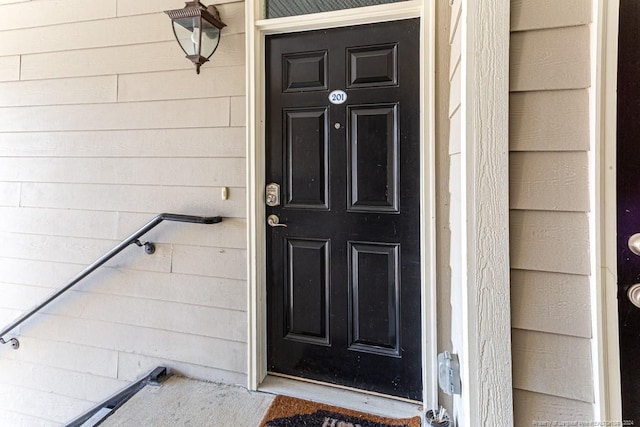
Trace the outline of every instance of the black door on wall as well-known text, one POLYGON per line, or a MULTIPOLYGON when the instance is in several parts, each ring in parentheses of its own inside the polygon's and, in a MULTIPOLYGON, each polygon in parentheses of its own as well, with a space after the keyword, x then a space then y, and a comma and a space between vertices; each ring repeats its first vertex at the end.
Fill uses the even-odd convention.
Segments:
POLYGON ((620 0, 619 37, 617 133, 617 191, 618 303, 623 419, 640 426, 640 309, 631 301, 637 297, 640 303, 640 286, 633 286, 640 283, 640 257, 629 248, 630 238, 632 244, 639 239, 633 235, 640 232, 640 143, 640 3, 636 0, 620 0))
POLYGON ((267 98, 266 103, 266 183, 280 185, 268 187, 266 213, 271 219, 267 234, 268 371, 422 401, 420 224, 419 97, 419 19, 396 22, 272 36, 266 39, 267 98))

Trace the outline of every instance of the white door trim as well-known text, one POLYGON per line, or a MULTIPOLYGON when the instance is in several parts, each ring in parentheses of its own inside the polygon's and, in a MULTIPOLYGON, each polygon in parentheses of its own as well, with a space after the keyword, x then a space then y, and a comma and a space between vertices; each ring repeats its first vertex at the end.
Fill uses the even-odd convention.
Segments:
POLYGON ((591 169, 592 182, 590 192, 594 195, 592 207, 592 232, 593 238, 592 251, 596 257, 592 283, 592 322, 594 334, 592 342, 595 400, 595 420, 621 421, 622 416, 617 294, 617 246, 616 211, 617 207, 616 188, 617 66, 619 0, 597 0, 594 5, 594 27, 592 31, 592 48, 594 84, 591 90, 593 122, 591 148, 593 161, 591 169))
POLYGON ((421 17, 421 51, 420 66, 422 83, 421 92, 421 175, 422 276, 423 383, 424 393, 423 401, 426 407, 437 407, 436 344, 435 245, 435 202, 434 123, 435 78, 434 73, 435 29, 434 24, 435 2, 416 0, 349 10, 266 20, 261 19, 262 0, 248 0, 245 4, 246 19, 247 103, 247 226, 248 230, 247 269, 249 286, 247 355, 248 361, 247 387, 255 391, 266 376, 266 264, 264 201, 264 164, 265 160, 264 141, 264 36, 271 34, 421 17))
POLYGON ((463 263, 462 282, 451 286, 462 286, 463 346, 461 360, 463 390, 461 398, 463 416, 467 425, 500 426, 513 425, 513 411, 510 298, 509 222, 509 76, 510 0, 463 0, 460 22, 462 33, 462 144, 461 148, 463 193, 461 202, 464 219, 462 254, 463 263))

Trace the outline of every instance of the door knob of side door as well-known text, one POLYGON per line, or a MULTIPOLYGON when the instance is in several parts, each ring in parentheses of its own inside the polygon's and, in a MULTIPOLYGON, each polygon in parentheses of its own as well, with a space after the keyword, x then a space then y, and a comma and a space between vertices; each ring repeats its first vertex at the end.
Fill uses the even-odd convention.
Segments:
POLYGON ((631 303, 635 306, 639 308, 640 308, 640 284, 634 284, 628 289, 627 294, 628 297, 631 303))
POLYGON ((287 225, 285 224, 281 224, 279 221, 279 217, 276 215, 272 214, 268 216, 267 221, 268 225, 272 227, 287 227, 287 225))
POLYGON ((640 233, 636 233, 631 236, 628 241, 628 246, 631 251, 636 255, 640 256, 640 233))

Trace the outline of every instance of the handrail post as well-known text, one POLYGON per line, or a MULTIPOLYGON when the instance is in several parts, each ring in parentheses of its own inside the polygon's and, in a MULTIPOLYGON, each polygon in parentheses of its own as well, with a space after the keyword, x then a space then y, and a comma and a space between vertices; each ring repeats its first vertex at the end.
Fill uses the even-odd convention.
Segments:
MULTIPOLYGON (((140 243, 138 239, 162 222, 167 221, 201 224, 213 224, 221 222, 222 218, 218 216, 212 217, 206 217, 176 214, 162 213, 155 217, 137 231, 110 250, 80 272, 61 288, 53 293, 42 302, 20 316, 0 331, 0 344, 5 344, 10 343, 13 349, 18 349, 20 344, 17 338, 12 338, 5 342, 4 336, 56 299, 89 275, 127 247, 136 242, 140 243)), ((151 244, 147 242, 144 246, 147 253, 153 253, 146 246, 151 244)))

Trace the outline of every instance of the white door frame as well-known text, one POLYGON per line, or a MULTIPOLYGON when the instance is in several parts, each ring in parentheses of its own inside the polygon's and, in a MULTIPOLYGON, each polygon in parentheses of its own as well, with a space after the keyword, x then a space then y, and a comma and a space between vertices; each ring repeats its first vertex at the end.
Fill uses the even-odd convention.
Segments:
POLYGON ((265 20, 258 15, 262 9, 262 0, 248 0, 245 5, 246 17, 247 79, 247 163, 248 185, 247 194, 248 242, 247 255, 249 291, 248 322, 248 388, 255 391, 266 376, 266 264, 264 198, 265 183, 264 116, 265 89, 264 84, 264 41, 267 34, 283 33, 397 20, 421 17, 421 46, 420 69, 422 85, 420 91, 421 117, 421 249, 423 254, 422 271, 423 395, 425 407, 437 406, 436 343, 435 246, 435 216, 434 111, 434 53, 435 49, 434 2, 430 0, 414 0, 377 6, 323 13, 265 20))
POLYGON ((592 54, 595 59, 592 73, 595 77, 590 98, 592 99, 591 114, 596 119, 592 121, 592 175, 591 194, 595 195, 592 205, 593 219, 593 238, 592 250, 596 257, 595 264, 598 270, 594 272, 594 283, 592 287, 592 320, 594 334, 592 346, 596 397, 595 419, 621 421, 622 416, 617 294, 617 243, 616 214, 617 205, 616 190, 617 62, 619 0, 596 0, 594 6, 595 25, 592 30, 592 54))

